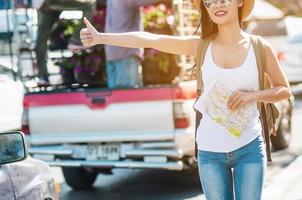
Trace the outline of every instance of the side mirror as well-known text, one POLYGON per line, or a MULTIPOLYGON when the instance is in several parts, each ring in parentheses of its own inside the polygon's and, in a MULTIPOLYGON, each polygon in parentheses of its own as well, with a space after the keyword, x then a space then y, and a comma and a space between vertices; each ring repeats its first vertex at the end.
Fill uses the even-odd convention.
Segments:
POLYGON ((12 132, 0 133, 0 165, 20 161, 26 159, 28 154, 25 142, 24 136, 22 132, 14 131, 16 132, 12 132))

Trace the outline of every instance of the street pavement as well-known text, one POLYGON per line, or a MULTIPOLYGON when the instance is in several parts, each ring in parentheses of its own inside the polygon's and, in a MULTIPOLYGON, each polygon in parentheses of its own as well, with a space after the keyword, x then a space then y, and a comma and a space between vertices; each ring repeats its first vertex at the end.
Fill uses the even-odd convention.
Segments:
MULTIPOLYGON (((60 182, 62 187, 61 200, 139 200, 204 200, 205 198, 201 189, 197 170, 191 170, 180 172, 157 170, 125 169, 115 169, 113 175, 99 175, 93 189, 88 191, 73 191, 64 181, 60 168, 54 167, 52 170, 55 179, 60 182)), ((292 131, 292 141, 290 147, 285 150, 272 153, 273 162, 268 165, 266 180, 263 193, 263 200, 302 200, 302 122, 302 96, 296 100, 295 108, 293 112, 292 131)))

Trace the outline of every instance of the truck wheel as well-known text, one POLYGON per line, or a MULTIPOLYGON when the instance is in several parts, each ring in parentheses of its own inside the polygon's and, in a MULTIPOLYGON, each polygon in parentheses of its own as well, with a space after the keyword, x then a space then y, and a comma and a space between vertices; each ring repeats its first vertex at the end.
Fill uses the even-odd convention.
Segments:
POLYGON ((277 134, 277 136, 273 136, 273 135, 270 136, 273 148, 275 149, 273 150, 282 150, 288 147, 290 143, 291 137, 291 122, 292 112, 290 107, 288 111, 288 112, 282 114, 282 117, 278 127, 277 134))
POLYGON ((68 167, 62 167, 63 174, 65 179, 66 183, 75 190, 85 190, 90 189, 95 181, 98 174, 99 173, 94 172, 90 172, 83 169, 84 168, 68 167))

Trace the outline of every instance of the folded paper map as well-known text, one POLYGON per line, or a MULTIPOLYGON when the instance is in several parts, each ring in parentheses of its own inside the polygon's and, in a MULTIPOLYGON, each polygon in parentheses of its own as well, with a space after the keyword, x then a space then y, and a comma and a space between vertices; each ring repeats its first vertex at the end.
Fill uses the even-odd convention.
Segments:
POLYGON ((244 129, 248 126, 250 121, 254 119, 257 114, 257 109, 249 104, 248 104, 241 108, 234 111, 228 110, 227 103, 229 98, 232 94, 234 92, 221 83, 215 80, 211 85, 208 90, 204 92, 200 98, 195 102, 194 108, 203 113, 206 114, 220 126, 226 130, 230 135, 236 138, 240 137, 244 129))

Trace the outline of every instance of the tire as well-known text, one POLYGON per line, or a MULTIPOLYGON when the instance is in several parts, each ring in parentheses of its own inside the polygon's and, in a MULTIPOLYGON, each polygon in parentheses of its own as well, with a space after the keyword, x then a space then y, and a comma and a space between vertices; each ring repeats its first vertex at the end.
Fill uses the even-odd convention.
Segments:
POLYGON ((95 181, 97 177, 98 173, 94 172, 89 172, 82 168, 68 167, 62 167, 63 174, 65 179, 66 183, 75 190, 86 190, 91 189, 93 184, 95 181))
POLYGON ((291 125, 292 109, 293 108, 289 107, 286 113, 282 113, 282 117, 278 126, 277 135, 277 136, 270 135, 272 136, 270 136, 272 144, 274 150, 282 150, 288 147, 290 143, 291 137, 291 125))

